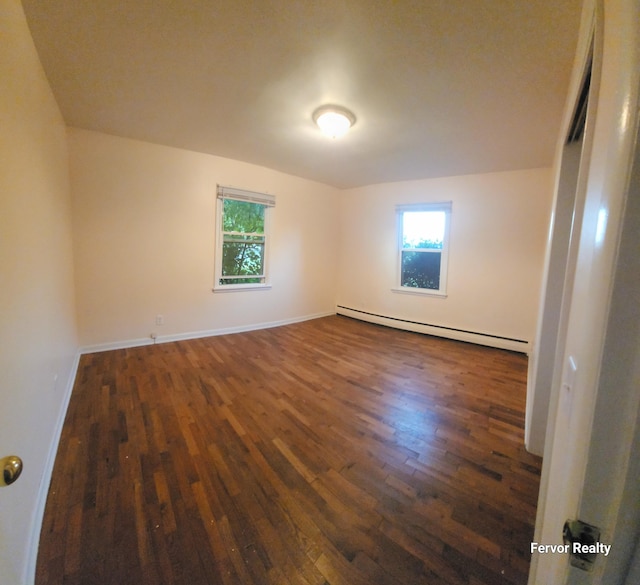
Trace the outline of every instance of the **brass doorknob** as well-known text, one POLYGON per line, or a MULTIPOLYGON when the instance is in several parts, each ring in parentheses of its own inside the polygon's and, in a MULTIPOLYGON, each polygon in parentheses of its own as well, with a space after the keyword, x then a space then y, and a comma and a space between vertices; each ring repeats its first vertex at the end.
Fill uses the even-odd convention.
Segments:
POLYGON ((0 487, 8 486, 15 482, 21 474, 23 467, 23 462, 19 457, 12 455, 0 459, 0 487))

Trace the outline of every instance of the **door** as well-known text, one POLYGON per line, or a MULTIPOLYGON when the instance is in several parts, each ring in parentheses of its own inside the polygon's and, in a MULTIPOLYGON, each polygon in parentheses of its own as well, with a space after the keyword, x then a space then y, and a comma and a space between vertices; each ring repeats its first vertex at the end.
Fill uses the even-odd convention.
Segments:
POLYGON ((638 171, 634 163, 638 118, 638 93, 640 80, 639 37, 640 0, 585 1, 585 23, 592 22, 592 26, 583 26, 581 45, 583 52, 593 34, 593 77, 596 87, 590 99, 592 142, 584 147, 589 156, 581 158, 579 188, 583 188, 584 207, 574 218, 575 239, 571 242, 562 305, 551 396, 535 536, 534 541, 541 544, 561 544, 564 520, 577 518, 601 528, 600 542, 612 545, 609 556, 598 555, 592 573, 571 567, 568 554, 533 552, 529 584, 623 583, 633 555, 634 539, 640 518, 636 518, 638 465, 632 451, 638 442, 637 416, 640 393, 638 374, 640 354, 638 280, 639 235, 638 222, 638 171))
MULTIPOLYGON (((602 527, 604 534, 602 538, 612 545, 609 555, 601 559, 594 576, 595 583, 638 585, 640 578, 628 575, 640 524, 640 378, 640 156, 638 123, 636 119, 635 151, 631 166, 629 185, 621 222, 620 241, 616 262, 598 390, 583 492, 577 516, 592 525, 602 527)), ((572 569, 569 575, 569 584, 589 583, 580 572, 572 569)), ((635 556, 636 570, 640 570, 640 558, 635 556)))

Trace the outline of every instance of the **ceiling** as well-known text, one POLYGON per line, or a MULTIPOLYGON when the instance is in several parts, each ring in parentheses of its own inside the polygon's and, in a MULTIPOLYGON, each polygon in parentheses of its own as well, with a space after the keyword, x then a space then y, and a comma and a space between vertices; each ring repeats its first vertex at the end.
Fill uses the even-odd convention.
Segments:
POLYGON ((551 165, 560 126, 576 46, 581 0, 144 0, 70 1, 22 0, 26 16, 45 71, 67 125, 245 161, 342 188, 405 180, 541 167, 551 165), (337 103, 353 110, 358 120, 348 135, 338 140, 326 139, 314 125, 311 116, 318 105, 337 103))

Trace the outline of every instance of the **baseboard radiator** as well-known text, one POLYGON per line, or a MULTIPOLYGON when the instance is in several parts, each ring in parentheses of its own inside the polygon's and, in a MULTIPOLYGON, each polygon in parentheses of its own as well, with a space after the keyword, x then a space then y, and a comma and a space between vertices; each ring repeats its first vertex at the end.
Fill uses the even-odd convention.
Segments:
POLYGON ((530 345, 528 341, 514 338, 427 323, 379 314, 349 307, 337 305, 336 310, 337 314, 377 324, 404 330, 447 338, 482 345, 528 354, 530 345))

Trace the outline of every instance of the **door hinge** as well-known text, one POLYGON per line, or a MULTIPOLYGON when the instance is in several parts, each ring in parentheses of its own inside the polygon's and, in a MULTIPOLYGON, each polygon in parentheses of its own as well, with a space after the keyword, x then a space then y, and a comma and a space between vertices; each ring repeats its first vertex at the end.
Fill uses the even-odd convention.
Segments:
POLYGON ((600 529, 596 527, 579 520, 569 520, 565 522, 563 529, 563 540, 565 544, 570 546, 570 559, 571 565, 580 569, 590 572, 594 566, 598 552, 600 552, 600 529))

